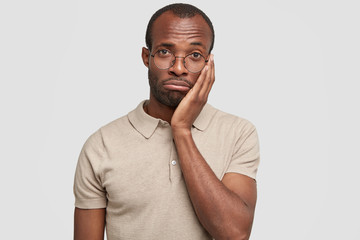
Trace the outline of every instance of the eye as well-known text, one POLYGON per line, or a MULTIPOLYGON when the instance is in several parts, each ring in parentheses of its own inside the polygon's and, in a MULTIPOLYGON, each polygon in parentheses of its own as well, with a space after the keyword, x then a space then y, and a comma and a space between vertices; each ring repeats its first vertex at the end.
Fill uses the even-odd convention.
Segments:
POLYGON ((190 56, 194 59, 198 59, 202 57, 202 55, 201 54, 197 52, 193 52, 190 56))
POLYGON ((198 52, 194 52, 190 54, 187 59, 193 61, 199 61, 203 60, 203 59, 202 55, 198 52))
POLYGON ((158 55, 161 56, 167 56, 171 54, 172 53, 168 50, 166 49, 162 49, 158 51, 158 55))

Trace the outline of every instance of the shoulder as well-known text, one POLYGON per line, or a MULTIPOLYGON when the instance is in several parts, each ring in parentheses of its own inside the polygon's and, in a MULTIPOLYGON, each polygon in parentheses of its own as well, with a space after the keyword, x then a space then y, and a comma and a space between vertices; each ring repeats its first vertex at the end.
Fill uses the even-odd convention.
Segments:
POLYGON ((239 132, 244 132, 255 131, 256 129, 255 125, 249 120, 243 117, 237 116, 233 114, 225 112, 214 107, 209 104, 207 104, 209 109, 210 107, 214 113, 214 114, 211 120, 211 125, 217 127, 230 129, 235 130, 239 132))
POLYGON ((130 127, 130 125, 126 114, 123 116, 118 118, 104 125, 99 128, 89 136, 85 143, 83 148, 84 150, 91 149, 98 150, 99 152, 103 151, 107 144, 108 143, 122 135, 126 130, 127 132, 130 127))

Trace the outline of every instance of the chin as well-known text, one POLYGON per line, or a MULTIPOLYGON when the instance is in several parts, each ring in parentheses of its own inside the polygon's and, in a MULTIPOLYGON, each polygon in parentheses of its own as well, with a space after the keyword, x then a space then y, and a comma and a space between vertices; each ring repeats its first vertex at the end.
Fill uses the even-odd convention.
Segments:
POLYGON ((157 101, 164 105, 172 108, 176 108, 180 103, 184 97, 184 95, 178 92, 176 93, 172 92, 168 92, 168 94, 165 94, 160 96, 156 96, 154 97, 158 100, 157 101))

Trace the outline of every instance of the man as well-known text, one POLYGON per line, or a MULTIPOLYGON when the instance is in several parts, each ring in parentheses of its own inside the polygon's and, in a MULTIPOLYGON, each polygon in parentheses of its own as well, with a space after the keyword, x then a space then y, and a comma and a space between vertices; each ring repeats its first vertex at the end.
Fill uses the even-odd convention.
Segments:
POLYGON ((89 138, 81 151, 75 177, 74 191, 76 199, 74 236, 76 240, 103 240, 105 224, 108 240, 133 239, 249 239, 256 202, 256 185, 255 178, 259 160, 258 138, 254 126, 245 120, 220 111, 206 103, 210 91, 215 80, 214 67, 214 58, 211 52, 214 41, 214 30, 211 22, 203 12, 195 7, 187 4, 172 4, 157 11, 149 21, 146 37, 147 48, 142 48, 142 59, 147 68, 150 88, 150 99, 141 103, 133 112, 102 127, 89 138))

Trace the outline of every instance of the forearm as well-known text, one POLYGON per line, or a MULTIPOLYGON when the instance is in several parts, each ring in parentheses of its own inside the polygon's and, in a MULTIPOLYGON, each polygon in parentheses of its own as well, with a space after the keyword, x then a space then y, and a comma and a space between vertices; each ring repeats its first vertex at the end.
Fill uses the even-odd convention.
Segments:
POLYGON ((103 240, 104 238, 105 221, 106 209, 83 209, 75 208, 74 217, 74 240, 103 240))
POLYGON ((206 230, 216 239, 248 239, 250 234, 253 216, 253 210, 236 194, 227 188, 216 176, 198 150, 194 142, 190 131, 179 130, 173 130, 174 139, 179 157, 182 171, 191 200, 199 220, 206 230))

